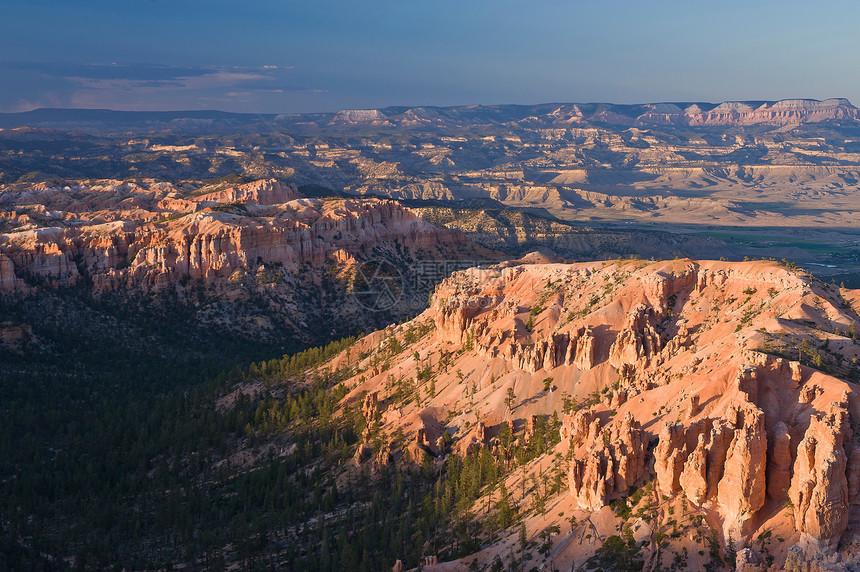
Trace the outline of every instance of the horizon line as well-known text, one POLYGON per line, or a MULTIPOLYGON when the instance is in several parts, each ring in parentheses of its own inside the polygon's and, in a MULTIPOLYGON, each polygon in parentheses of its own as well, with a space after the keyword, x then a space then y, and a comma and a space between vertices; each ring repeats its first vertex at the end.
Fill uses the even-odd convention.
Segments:
POLYGON ((342 108, 334 111, 259 112, 245 111, 229 111, 213 108, 169 109, 152 110, 134 109, 115 109, 99 107, 38 107, 24 111, 0 111, 0 115, 19 115, 43 111, 83 111, 121 113, 220 113, 234 115, 283 116, 296 115, 322 115, 353 111, 380 111, 390 109, 410 109, 425 108, 450 109, 521 107, 533 107, 557 105, 605 105, 623 107, 658 105, 690 106, 702 104, 717 106, 728 103, 755 105, 772 104, 791 101, 802 101, 820 103, 831 101, 840 101, 851 107, 856 108, 847 97, 831 97, 823 99, 807 98, 751 99, 724 100, 719 102, 709 101, 672 101, 668 100, 632 103, 618 103, 607 101, 565 101, 530 103, 506 103, 484 104, 479 103, 444 105, 427 104, 423 105, 390 105, 379 107, 342 108))

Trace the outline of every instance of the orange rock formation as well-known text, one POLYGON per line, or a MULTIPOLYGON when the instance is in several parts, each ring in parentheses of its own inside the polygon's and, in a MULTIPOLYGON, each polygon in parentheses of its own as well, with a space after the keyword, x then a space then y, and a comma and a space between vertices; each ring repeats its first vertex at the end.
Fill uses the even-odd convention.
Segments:
MULTIPOLYGON (((829 562, 855 562, 851 547, 860 533, 851 515, 860 513, 860 435, 853 429, 860 417, 860 399, 854 385, 843 380, 860 357, 860 347, 849 334, 858 317, 850 302, 855 296, 772 262, 725 263, 681 260, 655 263, 508 264, 456 273, 437 287, 431 308, 411 323, 387 330, 393 337, 420 323, 435 326, 420 343, 422 360, 437 364, 444 354, 457 356, 435 376, 436 394, 418 409, 411 406, 382 430, 407 429, 426 441, 428 415, 453 432, 467 420, 481 419, 477 432, 467 434, 468 447, 453 449, 463 455, 484 444, 487 432, 509 421, 533 427, 535 416, 559 415, 562 419, 557 453, 570 453, 568 511, 597 511, 632 488, 651 482, 661 504, 684 500, 688 511, 702 515, 718 533, 723 547, 741 549, 764 531, 775 531, 787 541, 773 550, 776 568, 792 562, 811 562, 816 555, 828 554, 829 562), (566 395, 580 401, 578 412, 561 415, 566 395), (547 377, 553 390, 544 392, 547 377)), ((389 369, 354 378, 355 391, 377 390, 380 403, 392 397, 383 380, 414 375, 410 348, 389 360, 389 369)), ((566 554, 570 563, 582 562, 584 548, 572 542, 566 554)), ((743 556, 752 562, 764 557, 754 550, 743 556)))

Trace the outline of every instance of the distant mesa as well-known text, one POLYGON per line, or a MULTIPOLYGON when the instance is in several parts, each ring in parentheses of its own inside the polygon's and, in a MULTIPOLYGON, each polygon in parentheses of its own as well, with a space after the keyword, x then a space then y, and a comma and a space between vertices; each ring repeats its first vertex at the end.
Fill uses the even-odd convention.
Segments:
POLYGON ((773 102, 724 102, 709 111, 702 111, 699 106, 691 106, 685 110, 684 116, 689 125, 737 125, 802 123, 832 120, 858 120, 858 109, 846 99, 840 98, 821 101, 805 99, 790 99, 773 102))
POLYGON ((192 130, 210 127, 216 122, 233 122, 275 121, 281 124, 312 124, 336 127, 390 127, 409 128, 433 126, 497 125, 521 122, 531 125, 554 126, 589 123, 601 123, 634 127, 659 125, 686 127, 769 125, 773 126, 828 121, 857 121, 860 117, 857 108, 844 98, 833 98, 820 101, 811 99, 787 99, 775 101, 730 101, 719 103, 695 102, 661 102, 638 104, 590 103, 552 103, 529 105, 475 105, 444 107, 423 106, 417 107, 400 106, 377 109, 346 109, 333 113, 272 114, 268 115, 229 113, 213 111, 152 112, 126 112, 106 110, 71 109, 39 109, 18 113, 0 113, 0 130, 24 125, 46 127, 114 126, 128 124, 151 127, 154 122, 192 130))
POLYGON ((634 127, 659 125, 704 127, 715 126, 782 125, 819 122, 831 120, 859 120, 860 111, 845 98, 834 98, 821 101, 809 99, 788 99, 776 101, 728 101, 717 104, 701 102, 663 102, 631 105, 604 103, 521 106, 468 106, 444 108, 390 108, 379 110, 342 110, 333 115, 330 125, 378 125, 407 127, 437 122, 443 117, 453 124, 493 124, 511 121, 533 121, 552 125, 588 122, 604 123, 634 127))
POLYGON ((337 112, 332 119, 333 124, 341 123, 344 124, 368 123, 377 124, 384 124, 393 125, 387 119, 379 110, 371 109, 366 110, 342 110, 337 112))

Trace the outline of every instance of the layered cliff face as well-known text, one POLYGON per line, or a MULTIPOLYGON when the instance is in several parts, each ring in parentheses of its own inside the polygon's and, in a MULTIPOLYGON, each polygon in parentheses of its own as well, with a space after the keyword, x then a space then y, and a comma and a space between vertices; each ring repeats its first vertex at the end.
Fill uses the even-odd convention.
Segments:
POLYGON ((383 241, 397 239, 406 248, 431 250, 436 247, 466 242, 461 236, 433 226, 394 202, 382 200, 349 200, 325 202, 317 199, 299 199, 294 188, 277 183, 262 182, 199 196, 187 213, 164 211, 160 218, 152 221, 115 220, 109 223, 82 224, 80 219, 68 220, 68 213, 56 216, 58 226, 17 229, 2 236, 3 259, 0 263, 0 283, 7 292, 22 288, 21 277, 37 285, 74 286, 86 274, 97 290, 124 287, 159 287, 184 279, 210 281, 229 278, 235 271, 263 262, 293 269, 308 263, 318 265, 338 250, 371 249, 383 241), (15 269, 8 268, 10 259, 15 269))
MULTIPOLYGON (((374 199, 325 200, 301 198, 295 187, 269 179, 222 189, 207 187, 196 189, 152 181, 126 182, 82 182, 76 187, 57 188, 46 185, 12 186, 0 193, 0 201, 6 205, 5 234, 0 235, 0 294, 18 296, 77 289, 122 306, 142 297, 156 302, 167 295, 195 311, 195 322, 236 331, 245 336, 279 337, 288 332, 305 340, 313 312, 332 315, 329 324, 377 327, 413 314, 427 302, 428 289, 451 269, 416 274, 429 260, 442 263, 499 258, 496 254, 471 242, 460 233, 432 225, 394 201, 374 199), (364 263, 384 263, 398 284, 383 310, 368 308, 350 292, 375 286, 360 283, 364 263)), ((314 327, 325 327, 326 320, 314 320, 314 327)))
POLYGON ((698 105, 693 105, 685 109, 683 115, 685 123, 695 126, 771 124, 782 125, 795 123, 816 122, 831 120, 858 120, 858 109, 845 99, 837 98, 822 101, 799 99, 765 102, 757 104, 741 102, 725 102, 707 111, 702 110, 698 105))
MULTIPOLYGON (((399 339, 418 328, 425 333, 417 345, 386 353, 386 365, 368 370, 359 362, 353 392, 376 391, 374 402, 399 414, 383 419, 383 432, 417 432, 430 443, 447 432, 467 443, 453 454, 470 454, 484 445, 497 454, 506 454, 496 441, 513 428, 514 438, 528 441, 533 419, 558 417, 560 443, 510 478, 508 487, 546 471, 552 458, 565 460, 568 486, 555 505, 565 514, 557 522, 568 535, 554 555, 555 565, 581 563, 595 551, 576 526, 564 525, 574 515, 579 521, 613 503, 626 503, 640 519, 623 521, 666 549, 694 553, 710 527, 725 554, 750 546, 742 558, 775 566, 800 562, 856 564, 860 505, 860 398, 855 389, 860 348, 853 335, 859 319, 850 301, 854 295, 772 262, 723 263, 681 260, 660 263, 506 264, 458 272, 437 287, 431 308, 412 322, 380 334, 399 339), (434 391, 415 404, 399 404, 392 380, 412 379, 427 364, 439 364, 433 373, 434 391), (683 518, 699 524, 664 541, 652 535, 668 526, 678 531, 683 518), (635 500, 623 500, 636 488, 649 491, 635 500), (441 425, 430 432, 430 418, 441 425), (778 536, 778 544, 763 541, 778 536)), ((431 454, 444 459, 444 447, 436 447, 431 454)), ((555 520, 534 516, 542 527, 555 520)))

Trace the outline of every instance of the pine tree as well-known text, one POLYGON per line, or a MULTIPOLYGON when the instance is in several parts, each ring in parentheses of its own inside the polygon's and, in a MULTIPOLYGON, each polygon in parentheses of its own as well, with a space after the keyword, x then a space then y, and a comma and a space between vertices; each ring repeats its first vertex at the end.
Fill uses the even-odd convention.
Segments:
POLYGON ((508 414, 512 413, 513 405, 515 401, 515 395, 514 391, 512 387, 508 387, 506 396, 505 403, 508 409, 508 414))
POLYGON ((496 504, 496 507, 499 513, 499 525, 504 529, 511 525, 516 517, 516 510, 511 506, 509 495, 504 482, 502 481, 499 492, 499 499, 496 504))

